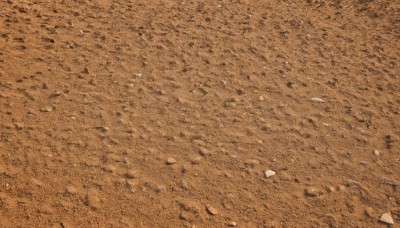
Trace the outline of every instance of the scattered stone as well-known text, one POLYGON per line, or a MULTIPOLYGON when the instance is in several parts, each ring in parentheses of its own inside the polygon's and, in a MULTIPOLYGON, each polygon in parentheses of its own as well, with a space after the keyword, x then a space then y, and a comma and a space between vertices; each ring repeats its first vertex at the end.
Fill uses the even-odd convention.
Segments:
POLYGON ((110 130, 111 129, 105 126, 100 126, 96 128, 102 132, 106 132, 110 130))
POLYGON ((390 213, 391 212, 387 213, 386 213, 381 216, 380 221, 387 224, 394 224, 393 218, 392 217, 390 213))
POLYGON ((357 181, 350 179, 348 179, 347 182, 349 186, 356 186, 368 192, 369 191, 368 187, 367 187, 361 183, 357 181))
POLYGON ((266 172, 265 170, 265 175, 267 178, 272 177, 276 175, 276 172, 271 170, 267 170, 266 172))
POLYGON ((245 90, 241 89, 238 89, 237 92, 238 95, 242 95, 245 94, 245 90))
POLYGON ((379 156, 380 154, 381 153, 377 150, 374 150, 374 155, 379 156))
POLYGON ((305 190, 305 195, 309 197, 317 197, 319 195, 320 191, 317 189, 313 187, 311 187, 306 189, 305 190))
POLYGON ((202 158, 201 156, 197 156, 190 159, 190 161, 191 163, 195 165, 195 164, 199 164, 201 162, 202 158))
POLYGON ((186 221, 190 221, 190 214, 188 212, 182 211, 180 214, 179 218, 182 220, 186 221))
POLYGON ((399 184, 395 181, 388 178, 383 178, 384 182, 384 184, 393 185, 391 186, 397 187, 398 185, 399 184))
POLYGON ((126 178, 129 179, 133 179, 137 177, 137 171, 133 171, 131 170, 122 175, 126 178))
POLYGON ((111 173, 115 171, 116 169, 116 167, 110 164, 108 164, 104 166, 103 169, 105 171, 111 173))
POLYGON ((188 188, 188 184, 187 181, 183 180, 181 180, 180 184, 183 189, 188 190, 189 186, 188 188))
POLYGON ((134 84, 132 83, 127 83, 126 86, 128 88, 133 88, 134 86, 134 84))
POLYGON ((14 124, 16 129, 18 130, 22 130, 24 128, 24 124, 22 123, 16 123, 14 124))
POLYGON ((317 97, 313 97, 312 99, 311 97, 311 101, 319 103, 321 103, 326 102, 322 99, 317 97))
POLYGON ((139 183, 139 181, 135 179, 128 179, 130 180, 126 180, 126 185, 130 188, 135 188, 139 183))
POLYGON ((72 195, 79 193, 78 192, 78 191, 75 187, 71 186, 66 186, 66 192, 72 195))
POLYGON ((45 184, 41 181, 35 178, 31 178, 30 180, 32 184, 37 185, 35 186, 43 187, 44 185, 45 184))
POLYGON ((339 185, 337 188, 338 191, 342 191, 346 190, 346 187, 343 185, 339 185))
POLYGON ((82 72, 82 73, 87 74, 89 74, 89 70, 86 66, 83 71, 82 72))
POLYGON ((328 186, 327 189, 328 192, 331 193, 335 191, 335 188, 332 186, 328 186))
POLYGON ((372 207, 366 207, 365 209, 365 213, 368 217, 373 218, 374 216, 374 211, 372 207))
POLYGON ((53 111, 53 107, 49 106, 48 106, 41 108, 40 111, 43 112, 52 112, 53 111))
POLYGON ((57 97, 61 95, 62 93, 62 91, 57 91, 53 93, 50 95, 50 98, 57 97))
POLYGON ((202 156, 206 156, 211 154, 211 153, 208 149, 201 147, 199 150, 199 154, 202 156))
POLYGON ((133 75, 135 76, 133 77, 140 78, 142 77, 142 74, 140 73, 134 73, 133 75))
POLYGON ((212 215, 217 215, 219 213, 218 210, 211 205, 209 204, 207 204, 206 207, 208 213, 212 215))
POLYGON ((391 137, 390 135, 386 135, 385 138, 387 149, 391 149, 393 147, 394 141, 391 137))
POLYGON ((93 209, 94 210, 99 209, 101 205, 101 201, 97 193, 94 189, 89 189, 89 190, 86 196, 86 202, 85 200, 86 205, 93 209))
POLYGON ((166 193, 167 190, 165 186, 158 186, 155 191, 156 191, 157 194, 161 194, 166 193))
POLYGON ((171 165, 177 163, 176 159, 173 158, 171 157, 167 159, 166 164, 171 165))
POLYGON ((63 221, 61 222, 60 223, 61 228, 72 228, 75 226, 72 226, 69 222, 63 221))
POLYGON ((226 226, 231 227, 236 227, 237 225, 238 224, 234 221, 232 221, 226 224, 228 225, 226 226))
POLYGON ((366 166, 369 164, 368 162, 364 161, 360 161, 359 164, 366 166))
POLYGON ((255 167, 257 165, 261 163, 257 160, 255 159, 250 159, 248 160, 247 160, 243 163, 246 163, 244 164, 251 167, 255 167))
POLYGON ((263 96, 259 96, 259 101, 264 101, 265 99, 263 96))

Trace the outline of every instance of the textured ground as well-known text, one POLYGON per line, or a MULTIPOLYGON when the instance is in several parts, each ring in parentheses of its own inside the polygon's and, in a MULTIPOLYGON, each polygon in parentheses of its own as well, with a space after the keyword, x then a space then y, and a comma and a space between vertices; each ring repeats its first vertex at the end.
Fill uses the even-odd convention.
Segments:
POLYGON ((239 227, 386 227, 379 220, 382 214, 390 212, 396 228, 400 222, 400 193, 397 185, 400 180, 400 2, 379 0, 294 1, 282 0, 152 1, 100 0, 40 0, 36 1, 2 0, 0 6, 0 227, 221 227, 235 224, 239 227), (275 170, 276 176, 265 178, 265 170, 275 170))

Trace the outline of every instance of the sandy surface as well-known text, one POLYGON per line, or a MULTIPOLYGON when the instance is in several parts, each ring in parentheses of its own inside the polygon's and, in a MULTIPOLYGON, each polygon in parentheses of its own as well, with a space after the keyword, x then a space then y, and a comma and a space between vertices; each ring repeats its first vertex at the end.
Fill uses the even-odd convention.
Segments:
POLYGON ((396 0, 290 1, 211 0, 201 1, 50 0, 29 1, 2 0, 0 7, 0 227, 222 227, 226 226, 253 227, 386 227, 380 220, 382 214, 390 213, 396 228, 400 223, 400 123, 400 2, 396 0), (275 176, 265 177, 266 170, 276 172, 275 176))

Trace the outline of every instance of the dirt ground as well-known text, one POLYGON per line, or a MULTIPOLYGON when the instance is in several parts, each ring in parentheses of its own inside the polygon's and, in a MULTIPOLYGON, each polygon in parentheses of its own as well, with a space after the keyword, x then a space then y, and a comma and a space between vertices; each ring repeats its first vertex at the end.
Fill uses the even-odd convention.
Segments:
POLYGON ((387 227, 380 219, 386 212, 393 220, 393 227, 400 227, 400 74, 400 2, 396 0, 290 0, 159 0, 155 1, 101 0, 1 0, 0 8, 0 227, 340 227, 387 227))

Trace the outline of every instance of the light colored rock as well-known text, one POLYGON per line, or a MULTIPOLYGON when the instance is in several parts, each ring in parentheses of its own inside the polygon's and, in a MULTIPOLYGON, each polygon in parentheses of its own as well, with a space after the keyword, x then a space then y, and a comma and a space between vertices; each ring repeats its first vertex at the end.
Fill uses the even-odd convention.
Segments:
POLYGON ((202 157, 200 156, 196 156, 191 158, 190 157, 190 162, 194 165, 195 165, 199 164, 202 160, 202 157))
POLYGON ((374 150, 374 155, 379 156, 380 154, 381 153, 377 150, 374 150))
POLYGON ((211 154, 211 153, 208 149, 201 147, 199 150, 199 154, 202 156, 207 156, 211 154))
POLYGON ((308 187, 310 188, 305 189, 305 195, 309 197, 317 197, 320 193, 321 192, 317 189, 313 187, 308 187))
POLYGON ((110 128, 105 126, 100 126, 96 128, 102 132, 106 132, 110 130, 110 128))
POLYGON ((272 177, 276 175, 276 172, 272 170, 266 170, 265 173, 265 175, 267 178, 272 177))
POLYGON ((86 196, 86 200, 85 202, 87 206, 88 206, 94 210, 99 209, 101 206, 101 201, 98 195, 96 190, 90 188, 86 196))
POLYGON ((318 103, 321 103, 326 102, 324 100, 318 97, 314 97, 310 99, 312 100, 311 101, 318 103))
POLYGON ((327 188, 327 192, 331 193, 335 191, 335 188, 332 186, 327 186, 326 190, 327 188))
POLYGON ((338 191, 345 191, 346 189, 347 188, 343 185, 339 185, 337 188, 338 191))
POLYGON ((261 163, 257 160, 255 159, 249 159, 244 162, 247 166, 254 167, 259 164, 261 163))
POLYGON ((137 78, 141 78, 143 75, 140 73, 134 73, 133 76, 137 78))
POLYGON ((390 213, 386 213, 382 215, 380 219, 381 222, 388 224, 394 224, 393 218, 392 217, 390 213))
POLYGON ((79 193, 78 192, 78 191, 75 187, 71 186, 66 186, 66 192, 72 195, 79 193))
POLYGON ((40 111, 43 112, 52 112, 53 111, 53 107, 49 106, 48 106, 41 108, 40 111))
POLYGON ((366 207, 365 209, 365 213, 368 217, 373 218, 374 216, 374 212, 373 208, 369 207, 366 207))
POLYGON ((32 184, 37 185, 35 186, 43 187, 44 186, 44 182, 39 180, 35 178, 31 178, 30 180, 32 184))
POLYGON ((211 205, 209 204, 207 204, 206 207, 208 213, 212 215, 217 215, 219 213, 218 210, 211 205))
POLYGON ((176 159, 175 159, 171 157, 167 159, 166 163, 169 165, 171 165, 177 163, 176 159))
POLYGON ((237 225, 238 224, 234 221, 232 221, 228 223, 227 226, 230 227, 236 227, 237 225))

